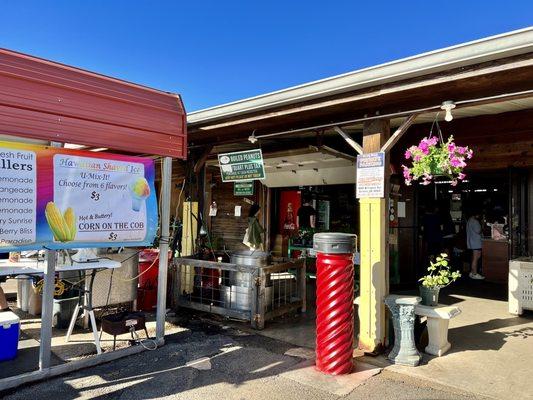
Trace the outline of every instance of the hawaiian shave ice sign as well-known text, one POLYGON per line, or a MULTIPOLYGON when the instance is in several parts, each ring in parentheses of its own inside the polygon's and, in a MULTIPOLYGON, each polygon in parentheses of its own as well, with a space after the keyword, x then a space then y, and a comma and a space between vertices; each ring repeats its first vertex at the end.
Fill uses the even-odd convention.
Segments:
POLYGON ((54 203, 58 210, 66 210, 72 208, 77 218, 76 234, 72 241, 77 242, 106 242, 143 241, 146 236, 147 220, 146 199, 151 193, 149 184, 145 177, 144 165, 133 161, 105 160, 61 154, 55 154, 54 159, 54 203))
POLYGON ((154 187, 154 161, 143 158, 29 145, 16 143, 0 142, 0 251, 47 248, 56 248, 142 246, 151 244, 155 236, 158 221, 157 204, 154 187))
POLYGON ((229 153, 219 154, 218 159, 223 183, 224 182, 247 181, 264 179, 265 175, 263 159, 261 149, 252 150, 229 153))

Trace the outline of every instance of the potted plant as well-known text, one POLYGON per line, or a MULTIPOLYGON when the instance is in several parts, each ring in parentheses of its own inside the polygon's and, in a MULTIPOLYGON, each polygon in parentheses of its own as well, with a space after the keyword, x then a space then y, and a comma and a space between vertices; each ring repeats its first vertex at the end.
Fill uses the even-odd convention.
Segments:
POLYGON ((429 273, 420 279, 421 284, 419 287, 423 305, 431 306, 435 306, 438 304, 438 300, 440 289, 449 285, 458 279, 462 275, 456 271, 450 271, 448 255, 445 253, 441 253, 440 256, 437 256, 435 261, 430 261, 430 265, 427 269, 429 273))
POLYGON ((406 151, 404 156, 406 160, 411 160, 411 166, 402 165, 404 178, 406 185, 411 185, 412 181, 416 181, 421 180, 421 184, 426 185, 430 184, 435 177, 440 176, 444 176, 451 180, 451 185, 454 186, 466 177, 462 170, 467 166, 465 159, 471 159, 473 155, 473 151, 468 147, 458 146, 455 144, 453 136, 450 136, 446 142, 432 135, 428 137, 424 137, 419 144, 409 147, 406 151))

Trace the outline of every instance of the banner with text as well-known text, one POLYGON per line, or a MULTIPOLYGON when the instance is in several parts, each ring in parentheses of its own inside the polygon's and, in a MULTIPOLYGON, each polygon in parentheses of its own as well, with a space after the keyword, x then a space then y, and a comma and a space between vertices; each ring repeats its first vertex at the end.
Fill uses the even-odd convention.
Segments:
POLYGON ((223 183, 224 182, 247 181, 265 179, 265 173, 262 153, 261 149, 253 149, 255 150, 242 151, 230 153, 219 154, 218 159, 223 183))
POLYGON ((155 169, 153 160, 145 158, 31 145, 11 142, 0 142, 0 252, 46 248, 55 249, 94 247, 146 246, 151 244, 155 237, 158 221, 157 202, 154 186, 155 169))

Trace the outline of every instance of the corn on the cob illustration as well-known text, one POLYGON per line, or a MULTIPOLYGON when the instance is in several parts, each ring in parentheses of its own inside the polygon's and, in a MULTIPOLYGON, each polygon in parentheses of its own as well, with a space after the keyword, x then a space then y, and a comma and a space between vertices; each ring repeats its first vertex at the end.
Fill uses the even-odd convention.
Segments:
POLYGON ((45 214, 49 226, 53 233, 55 240, 62 242, 66 242, 74 240, 76 233, 76 219, 72 208, 70 206, 65 212, 63 216, 54 202, 50 202, 46 205, 45 214))
POLYGON ((73 210, 72 207, 68 207, 64 214, 64 219, 69 230, 69 238, 68 236, 69 241, 75 240, 74 239, 77 232, 76 223, 76 218, 73 210))

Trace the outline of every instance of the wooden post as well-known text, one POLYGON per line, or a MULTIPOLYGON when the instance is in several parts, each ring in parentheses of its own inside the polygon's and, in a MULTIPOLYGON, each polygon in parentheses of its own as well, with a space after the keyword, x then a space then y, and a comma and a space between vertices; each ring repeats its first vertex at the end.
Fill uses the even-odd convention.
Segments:
POLYGON ((257 268, 251 276, 251 306, 251 325, 253 329, 262 330, 265 326, 265 319, 266 303, 265 305, 266 278, 265 273, 263 268, 257 268))
MULTIPOLYGON (((372 352, 380 349, 384 343, 385 335, 385 310, 384 299, 388 292, 388 221, 387 202, 389 190, 389 173, 388 158, 386 154, 385 171, 385 198, 366 198, 360 199, 360 234, 361 256, 360 287, 361 291, 359 308, 360 324, 359 347, 365 351, 372 352)), ((363 130, 363 147, 364 153, 370 153, 379 152, 382 147, 389 137, 390 133, 390 124, 388 120, 375 120, 365 123, 363 130)))

